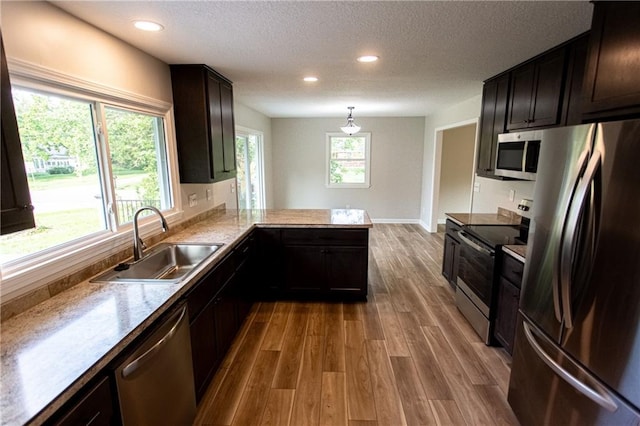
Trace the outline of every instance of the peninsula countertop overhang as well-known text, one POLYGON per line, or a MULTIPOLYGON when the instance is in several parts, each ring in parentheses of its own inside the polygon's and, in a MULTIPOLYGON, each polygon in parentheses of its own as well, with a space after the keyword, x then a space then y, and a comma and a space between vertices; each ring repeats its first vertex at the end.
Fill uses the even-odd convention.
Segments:
POLYGON ((211 242, 224 244, 188 283, 147 284, 81 283, 30 309, 2 323, 1 338, 1 424, 41 424, 103 369, 131 342, 189 291, 192 286, 221 260, 255 227, 369 228, 373 225, 366 211, 353 209, 319 210, 232 210, 221 212, 201 221, 166 239, 167 242, 211 242))

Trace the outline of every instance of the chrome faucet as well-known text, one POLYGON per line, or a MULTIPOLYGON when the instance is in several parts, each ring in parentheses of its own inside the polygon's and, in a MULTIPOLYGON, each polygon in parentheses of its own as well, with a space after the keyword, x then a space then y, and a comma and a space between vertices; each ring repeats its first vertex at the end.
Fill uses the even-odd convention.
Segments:
POLYGON ((143 256, 143 250, 146 246, 139 236, 138 223, 138 216, 141 212, 145 210, 149 210, 155 213, 160 216, 163 232, 167 232, 169 228, 167 223, 164 217, 160 211, 156 208, 151 206, 143 206, 136 211, 133 218, 133 238, 134 240, 133 245, 134 261, 140 260, 143 256))

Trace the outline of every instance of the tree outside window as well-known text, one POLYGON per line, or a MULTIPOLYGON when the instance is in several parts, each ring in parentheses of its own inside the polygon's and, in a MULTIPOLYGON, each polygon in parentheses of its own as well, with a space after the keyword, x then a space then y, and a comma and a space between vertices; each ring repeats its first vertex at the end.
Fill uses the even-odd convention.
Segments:
POLYGON ((361 133, 354 135, 346 135, 342 133, 329 133, 327 136, 327 178, 326 185, 330 188, 366 188, 370 187, 370 133, 361 133))

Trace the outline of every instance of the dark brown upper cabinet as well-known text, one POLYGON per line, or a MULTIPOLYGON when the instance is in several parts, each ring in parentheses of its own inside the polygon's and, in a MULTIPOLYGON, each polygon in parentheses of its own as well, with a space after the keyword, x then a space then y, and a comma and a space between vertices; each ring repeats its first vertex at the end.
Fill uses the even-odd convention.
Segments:
POLYGON ((640 116, 640 2, 612 1, 599 1, 594 3, 594 11, 584 85, 584 120, 589 121, 605 118, 627 118, 640 116))
POLYGON ((233 107, 233 91, 231 82, 206 65, 170 65, 171 73, 180 179, 181 183, 211 183, 236 177, 235 139, 233 107))
POLYGON ((562 116, 561 125, 576 125, 582 123, 583 105, 583 95, 584 73, 587 57, 588 46, 590 33, 588 32, 577 37, 567 46, 568 52, 567 62, 568 62, 566 79, 563 99, 562 116))
POLYGON ((35 223, 22 150, 13 102, 6 58, 2 38, 0 33, 1 66, 0 70, 1 78, 1 150, 0 154, 1 162, 1 199, 0 234, 7 234, 35 227, 35 223))
POLYGON ((511 77, 510 99, 508 113, 507 129, 512 130, 559 125, 560 117, 566 51, 563 47, 549 52, 512 70, 511 77))
POLYGON ((498 134, 505 132, 506 118, 510 77, 508 73, 489 79, 484 83, 482 103, 479 140, 478 147, 476 167, 476 172, 479 176, 495 178, 494 174, 498 134))

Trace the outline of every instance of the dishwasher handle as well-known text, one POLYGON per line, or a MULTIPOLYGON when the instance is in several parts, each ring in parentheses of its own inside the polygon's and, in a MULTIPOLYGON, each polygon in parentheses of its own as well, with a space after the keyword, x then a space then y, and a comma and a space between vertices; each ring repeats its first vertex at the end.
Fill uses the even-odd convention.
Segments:
POLYGON ((185 317, 187 309, 185 305, 181 311, 178 318, 175 323, 166 334, 161 339, 145 352, 127 365, 122 370, 122 377, 126 378, 134 373, 157 353, 173 336, 176 332, 180 324, 185 317))

